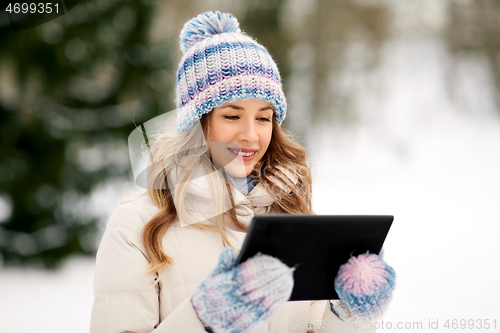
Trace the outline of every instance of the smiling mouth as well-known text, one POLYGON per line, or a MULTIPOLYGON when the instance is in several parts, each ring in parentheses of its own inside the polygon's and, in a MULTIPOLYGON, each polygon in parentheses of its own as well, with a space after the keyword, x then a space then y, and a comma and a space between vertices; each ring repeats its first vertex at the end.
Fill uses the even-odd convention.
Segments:
POLYGON ((228 148, 227 149, 235 154, 240 155, 238 156, 246 157, 253 156, 256 152, 257 151, 247 152, 242 152, 244 151, 228 148))

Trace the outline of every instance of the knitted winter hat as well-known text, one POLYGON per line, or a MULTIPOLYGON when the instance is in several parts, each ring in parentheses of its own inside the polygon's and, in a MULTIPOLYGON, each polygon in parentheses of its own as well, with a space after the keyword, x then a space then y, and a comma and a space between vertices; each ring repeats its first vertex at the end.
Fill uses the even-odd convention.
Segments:
POLYGON ((267 49, 245 34, 239 28, 239 23, 231 14, 207 12, 199 15, 186 23, 180 34, 180 46, 184 54, 181 60, 177 74, 176 91, 176 100, 178 116, 177 121, 177 129, 180 133, 191 127, 202 115, 227 102, 233 102, 237 100, 262 99, 273 105, 278 124, 282 123, 286 115, 286 102, 277 66, 267 49))

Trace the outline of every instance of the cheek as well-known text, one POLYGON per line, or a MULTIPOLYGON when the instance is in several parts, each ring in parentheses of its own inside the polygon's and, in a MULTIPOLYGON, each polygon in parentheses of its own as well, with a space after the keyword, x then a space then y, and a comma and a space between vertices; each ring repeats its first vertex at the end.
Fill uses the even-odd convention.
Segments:
POLYGON ((221 124, 213 124, 215 125, 211 127, 210 140, 212 142, 228 142, 230 141, 232 129, 228 126, 225 126, 221 124))
POLYGON ((270 130, 263 133, 263 135, 261 137, 261 145, 264 147, 266 147, 266 151, 270 143, 272 138, 272 130, 270 130))

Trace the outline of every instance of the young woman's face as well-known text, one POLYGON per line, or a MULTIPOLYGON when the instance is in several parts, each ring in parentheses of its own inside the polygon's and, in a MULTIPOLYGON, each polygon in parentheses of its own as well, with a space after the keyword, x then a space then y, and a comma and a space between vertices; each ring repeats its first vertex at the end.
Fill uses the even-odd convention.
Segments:
POLYGON ((261 159, 267 150, 271 140, 273 127, 272 122, 273 112, 273 108, 271 104, 263 100, 250 99, 226 103, 219 107, 214 108, 211 113, 209 144, 209 151, 212 158, 213 162, 219 166, 224 166, 227 172, 236 177, 244 177, 250 174, 255 166, 261 159))

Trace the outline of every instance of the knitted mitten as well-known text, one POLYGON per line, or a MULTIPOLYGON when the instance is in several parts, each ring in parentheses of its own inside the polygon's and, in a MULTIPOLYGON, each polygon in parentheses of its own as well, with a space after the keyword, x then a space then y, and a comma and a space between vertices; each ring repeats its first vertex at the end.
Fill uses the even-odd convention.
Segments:
POLYGON ((198 316, 208 332, 239 332, 246 333, 268 318, 281 304, 289 299, 293 288, 293 270, 274 257, 266 255, 260 253, 237 266, 235 264, 238 254, 234 249, 227 247, 222 252, 214 269, 195 289, 191 301, 198 316))
POLYGON ((393 290, 395 286, 395 279, 396 275, 394 269, 386 264, 378 255, 366 253, 355 257, 351 257, 345 264, 341 266, 334 282, 335 289, 340 299, 345 304, 337 303, 332 303, 332 310, 338 314, 340 318, 350 316, 349 312, 357 318, 372 320, 376 320, 381 318, 391 299, 393 290))

